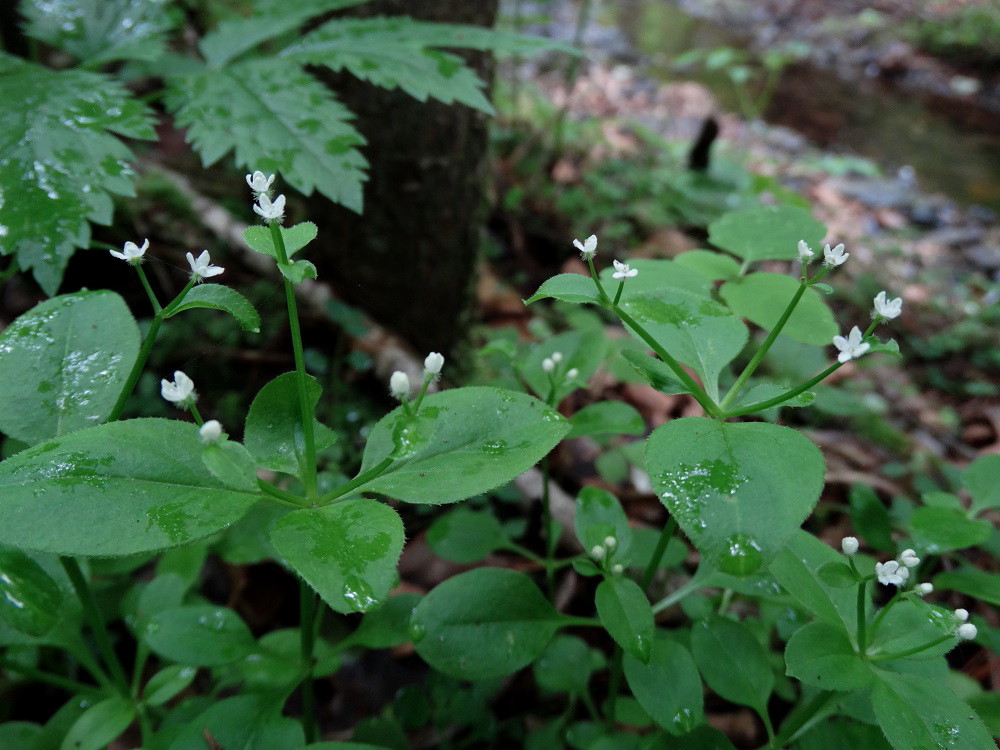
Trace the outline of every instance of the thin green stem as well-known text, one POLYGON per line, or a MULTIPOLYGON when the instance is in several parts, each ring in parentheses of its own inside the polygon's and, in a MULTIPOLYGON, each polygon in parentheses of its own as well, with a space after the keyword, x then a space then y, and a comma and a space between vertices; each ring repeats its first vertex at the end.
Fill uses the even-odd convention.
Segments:
POLYGON ((856 617, 858 652, 860 654, 864 654, 867 647, 866 624, 866 606, 867 598, 866 593, 867 581, 862 581, 858 583, 856 599, 856 617))
POLYGON ((765 747, 775 750, 782 748, 790 742, 808 725, 833 701, 839 700, 842 694, 831 692, 822 691, 812 698, 808 704, 800 705, 793 709, 785 723, 777 734, 770 738, 768 743, 765 747))
POLYGON ((541 458, 542 484, 541 509, 542 515, 542 538, 544 550, 544 560, 546 588, 550 600, 554 598, 555 589, 554 584, 554 571, 553 567, 554 551, 552 517, 551 512, 549 490, 550 469, 548 455, 541 458))
POLYGON ((740 374, 718 406, 723 411, 739 393, 746 382, 752 375, 784 327, 808 287, 806 283, 800 282, 799 286, 789 303, 757 351, 740 374))
POLYGON ((180 306, 187 294, 200 278, 192 276, 181 290, 168 305, 162 309, 162 318, 166 319, 172 316, 176 312, 176 308, 180 306))
POLYGON ((302 721, 306 742, 311 743, 316 741, 318 732, 316 723, 313 688, 314 653, 317 620, 316 615, 317 604, 315 593, 304 580, 300 580, 300 655, 303 671, 301 694, 303 706, 302 721))
POLYGON ((257 479, 257 486, 261 491, 275 499, 293 507, 304 507, 310 504, 308 500, 278 487, 262 479, 257 479))
POLYGON ((423 377, 422 385, 417 397, 413 403, 413 414, 416 415, 419 411, 420 407, 425 396, 430 383, 431 383, 434 377, 423 377))
POLYGON ((132 679, 130 685, 130 693, 133 699, 138 699, 140 692, 140 685, 142 676, 149 653, 148 646, 140 639, 137 643, 135 661, 132 673, 132 679))
POLYGON ((317 505, 327 504, 347 494, 356 488, 377 477, 383 473, 390 467, 394 460, 392 456, 388 456, 375 466, 346 483, 335 489, 319 497, 316 501, 317 505))
POLYGON ((652 611, 654 615, 665 610, 671 606, 682 600, 692 593, 703 587, 705 579, 710 577, 707 566, 701 566, 689 580, 675 591, 652 606, 652 611), (703 570, 707 572, 702 573, 703 570))
POLYGON ((0 656, 0 670, 16 672, 34 681, 47 683, 66 690, 71 693, 82 693, 95 692, 100 690, 99 686, 91 685, 67 678, 59 675, 20 664, 0 656))
POLYGON ((834 372, 841 367, 843 363, 836 362, 804 383, 776 397, 734 409, 719 412, 717 416, 722 419, 754 413, 776 406, 806 391, 828 377, 834 372))
POLYGON ((133 266, 137 273, 153 308, 154 314, 160 313, 162 308, 157 298, 150 285, 146 275, 139 264, 133 266))
POLYGON ((869 632, 870 634, 869 642, 874 639, 880 624, 890 610, 901 598, 902 591, 898 586, 896 591, 891 599, 882 608, 876 615, 873 621, 869 632))
POLYGON ((116 688, 123 697, 130 697, 129 688, 124 671, 110 641, 104 621, 85 576, 75 558, 61 555, 60 562, 72 584, 90 626, 95 642, 110 673, 116 688))
POLYGON ((677 522, 671 514, 668 518, 662 530, 653 553, 647 565, 639 584, 641 589, 645 591, 649 586, 672 537, 677 529, 677 522))
POLYGON ((162 322, 162 313, 157 313, 152 319, 135 361, 117 400, 106 421, 111 422, 118 419, 140 376, 148 358, 162 322))
POLYGON ((621 298, 624 288, 625 284, 625 280, 623 278, 620 282, 614 298, 612 302, 612 306, 617 306, 621 298))
POLYGON ((884 653, 869 656, 869 661, 885 661, 898 659, 922 652, 928 649, 955 638, 954 634, 948 634, 926 643, 900 652, 884 653))
POLYGON ((769 745, 774 746, 775 734, 774 728, 765 706, 760 706, 757 712, 763 723, 769 740, 769 745))
POLYGON ((593 262, 593 256, 587 258, 587 261, 591 277, 597 287, 598 291, 599 300, 601 304, 606 306, 610 305, 610 298, 605 291, 599 277, 593 262))
POLYGON ((659 344, 653 336, 617 305, 612 305, 611 309, 620 317, 622 321, 639 335, 646 343, 674 373, 681 381, 709 416, 717 417, 721 416, 720 410, 703 389, 663 347, 659 344))
POLYGON ((583 689, 579 694, 580 698, 584 705, 591 719, 594 723, 598 723, 600 721, 600 717, 591 695, 586 686, 583 689))
MULTIPOLYGON (((307 499, 314 499, 317 495, 316 457, 314 429, 314 417, 309 401, 307 375, 305 369, 302 339, 293 286, 284 276, 283 281, 297 380, 297 387, 304 442, 304 454, 305 466, 302 479, 307 499)), ((279 263, 286 266, 289 262, 283 238, 277 220, 271 220, 268 225, 279 263)))
POLYGON ((191 401, 188 407, 191 414, 194 420, 198 427, 201 427, 204 423, 204 421, 200 414, 194 401, 191 401))

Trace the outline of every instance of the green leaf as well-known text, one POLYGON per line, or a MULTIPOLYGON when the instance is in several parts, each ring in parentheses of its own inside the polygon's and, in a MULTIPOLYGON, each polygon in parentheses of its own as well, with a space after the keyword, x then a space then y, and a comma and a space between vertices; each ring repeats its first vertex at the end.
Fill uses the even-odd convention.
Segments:
MULTIPOLYGON (((301 681, 301 632, 296 628, 286 628, 270 631, 260 638, 253 653, 231 665, 227 671, 227 680, 242 682, 244 692, 289 690, 301 681)), ((319 678, 336 672, 341 662, 338 652, 322 638, 317 638, 313 652, 313 676, 319 678)))
MULTIPOLYGON (((279 227, 285 247, 286 257, 290 260, 294 254, 316 238, 318 231, 317 226, 311 222, 302 222, 290 227, 279 227)), ((249 247, 257 252, 268 256, 277 261, 278 255, 274 245, 269 227, 257 225, 250 225, 244 231, 243 237, 245 242, 249 247)))
POLYGON ((740 576, 752 574, 783 548, 816 503, 823 485, 824 461, 818 448, 808 439, 791 428, 763 423, 725 423, 706 418, 681 418, 666 423, 653 431, 646 444, 646 467, 654 490, 698 549, 722 572, 740 576))
POLYGON ((18 631, 34 636, 40 636, 51 630, 59 618, 63 594, 58 585, 35 560, 19 550, 12 548, 0 548, 0 616, 18 631))
POLYGON ((534 393, 543 399, 556 404, 576 389, 592 375, 603 359, 606 348, 606 337, 599 331, 569 331, 549 338, 535 346, 526 357, 521 367, 521 374, 534 393), (543 361, 557 352, 563 357, 551 375, 543 370, 543 361), (575 381, 569 381, 564 375, 571 369, 579 370, 575 381))
POLYGON ((112 195, 134 196, 132 153, 112 132, 129 138, 154 139, 149 111, 108 76, 79 70, 55 71, 0 53, 0 86, 4 93, 5 106, 0 111, 0 185, 17 188, 16 200, 10 196, 0 205, 0 224, 6 229, 0 240, 0 255, 16 255, 20 268, 31 271, 43 290, 50 296, 57 291, 67 262, 75 250, 90 245, 90 222, 110 225, 113 211, 112 195))
POLYGON ((712 281, 719 280, 727 281, 737 278, 739 273, 739 264, 729 256, 712 250, 691 250, 680 254, 673 260, 676 264, 699 273, 712 281))
POLYGON ((303 25, 305 21, 319 14, 360 4, 368 0, 259 0, 253 4, 253 14, 248 17, 238 15, 222 20, 215 29, 202 37, 197 46, 211 67, 220 68, 230 61, 261 43, 278 37, 303 25))
POLYGON ((746 625, 721 617, 694 623, 691 634, 691 648, 696 663, 708 686, 720 696, 731 702, 752 707, 762 715, 766 709, 767 700, 774 685, 774 675, 769 664, 767 653, 746 625))
POLYGON ((135 708, 131 701, 120 696, 116 696, 101 701, 87 708, 72 725, 62 742, 60 750, 99 750, 106 747, 130 725, 135 715, 135 708))
MULTIPOLYGON (((799 281, 789 276, 781 274, 760 272, 749 274, 737 280, 725 282, 720 289, 720 294, 732 311, 769 331, 775 326, 799 287, 799 281)), ((821 346, 828 345, 839 330, 830 309, 815 290, 807 288, 780 333, 803 343, 821 346)))
POLYGON ((576 536, 585 550, 589 550, 596 546, 607 547, 605 539, 609 536, 615 538, 615 545, 607 551, 609 559, 620 555, 626 558, 631 545, 632 531, 625 513, 616 497, 609 492, 593 486, 584 486, 580 491, 575 501, 574 524, 576 536))
POLYGON ((975 515, 988 508, 1000 508, 1000 455, 994 454, 985 454, 978 457, 963 470, 963 480, 972 498, 970 514, 975 515))
POLYGON ((855 484, 851 487, 849 495, 850 503, 850 515, 852 526, 868 544, 878 550, 885 551, 894 549, 894 543, 892 537, 892 522, 887 509, 873 489, 866 485, 855 484))
POLYGON ((984 725, 967 704, 937 682, 918 675, 892 673, 879 670, 872 692, 872 705, 880 727, 895 750, 916 750, 946 748, 950 750, 985 750, 995 745, 984 725))
POLYGON ((827 585, 833 588, 844 588, 855 586, 859 581, 858 577, 848 564, 837 562, 829 562, 820 567, 817 572, 818 577, 827 585))
POLYGON ((110 291, 96 291, 62 295, 43 302, 19 317, 0 334, 0 391, 3 395, 4 407, 0 412, 0 429, 7 435, 31 444, 101 423, 111 412, 138 353, 140 330, 121 297, 110 291))
POLYGON ((372 649, 391 648, 410 641, 409 625, 412 613, 422 597, 414 593, 401 593, 387 598, 382 604, 366 613, 357 629, 337 644, 338 648, 360 646, 372 649))
MULTIPOLYGON (((244 434, 244 444, 260 467, 299 476, 305 471, 305 439, 302 428, 301 415, 298 399, 298 382, 296 373, 291 372, 280 375, 265 385, 254 398, 247 415, 244 434)), ((314 422, 314 435, 317 452, 336 441, 336 434, 318 422, 314 422)), ((321 394, 321 388, 314 378, 307 376, 307 399, 310 409, 314 412, 321 394)))
MULTIPOLYGON (((747 327, 724 306, 710 299, 677 289, 665 297, 650 295, 632 295, 622 300, 620 307, 649 333, 672 357, 694 369, 701 379, 703 386, 714 401, 718 398, 718 376, 723 367, 739 354, 748 339, 747 327)), ((627 329, 639 338, 627 324, 627 329)))
POLYGON ((842 629, 820 622, 812 622, 796 630, 788 641, 785 652, 786 674, 806 684, 826 690, 864 690, 872 683, 873 675, 870 664, 858 655, 847 633, 842 629))
POLYGON ((508 544, 508 539, 499 522, 492 513, 484 511, 473 511, 466 508, 457 508, 436 519, 426 533, 426 542, 433 552, 439 556, 456 563, 465 564, 476 562, 508 544))
MULTIPOLYGON (((783 395, 788 392, 790 388, 771 383, 756 383, 747 390, 741 393, 729 408, 733 411, 767 401, 775 397, 783 395)), ((815 398, 814 393, 806 391, 783 402, 776 407, 770 407, 771 409, 789 407, 804 407, 812 404, 815 398)))
POLYGON ((916 509, 909 519, 910 531, 916 543, 934 554, 938 554, 975 546, 989 538, 993 527, 988 521, 969 519, 963 509, 924 506, 916 509))
POLYGON ((955 646, 958 640, 955 631, 956 622, 952 610, 929 604, 920 599, 904 599, 891 608, 870 640, 868 654, 872 656, 904 652, 937 640, 944 636, 952 636, 950 639, 905 658, 909 661, 923 661, 945 654, 955 646))
POLYGON ((645 431, 645 424, 642 417, 634 407, 619 401, 604 401, 586 406, 570 416, 571 432, 565 437, 572 438, 600 435, 642 435, 645 431))
POLYGON ((506 569, 480 568, 450 578, 427 594, 414 611, 411 621, 411 635, 417 653, 435 669, 460 679, 479 680, 491 679, 512 673, 527 665, 542 653, 563 619, 527 576, 506 569))
POLYGON ((316 267, 312 262, 301 259, 288 264, 283 264, 279 263, 277 267, 282 276, 294 285, 300 284, 304 279, 316 279, 318 274, 316 267))
POLYGON ((539 300, 550 298, 577 304, 594 302, 598 301, 598 292, 594 282, 590 276, 578 274, 559 274, 543 282, 534 295, 524 300, 524 304, 528 305, 539 300))
POLYGON ((683 735, 704 722, 702 686, 698 671, 690 654, 685 648, 658 630, 653 639, 648 664, 642 662, 630 654, 625 654, 623 660, 624 673, 629 686, 638 702, 654 721, 673 735, 683 735))
POLYGON ((401 89, 421 102, 433 98, 446 103, 456 101, 488 113, 494 111, 482 92, 484 84, 460 57, 439 51, 436 47, 501 50, 512 52, 529 52, 559 46, 542 39, 469 26, 423 22, 403 17, 360 19, 336 19, 326 23, 283 51, 281 55, 300 62, 325 66, 335 71, 346 70, 358 78, 387 89, 401 89))
POLYGON ((329 89, 304 72, 297 63, 277 58, 237 62, 220 70, 207 69, 187 76, 168 78, 167 106, 175 113, 178 124, 188 129, 187 137, 200 154, 204 165, 211 165, 235 148, 236 166, 268 172, 279 172, 288 184, 307 195, 316 189, 330 199, 356 212, 362 209, 362 183, 367 162, 358 150, 365 140, 349 122, 351 115, 329 89))
POLYGON ((633 580, 624 577, 610 576, 600 583, 595 593, 595 603, 601 623, 622 649, 645 664, 649 663, 654 627, 653 615, 648 599, 640 587, 633 580))
POLYGON ((201 461, 201 442, 194 424, 161 419, 135 419, 94 427, 34 446, 0 463, 0 543, 66 555, 120 556, 163 549, 207 537, 236 522, 257 500, 260 494, 232 490, 215 479, 201 461), (57 519, 60 523, 40 523, 40 519, 57 519))
POLYGON ((816 724, 800 737, 793 747, 797 750, 842 750, 846 748, 862 748, 866 750, 892 750, 879 728, 850 719, 831 718, 816 724))
POLYGON ((420 412, 421 430, 406 432, 407 421, 402 409, 398 408, 379 421, 371 431, 365 448, 361 474, 391 455, 395 459, 385 473, 357 488, 356 492, 378 492, 406 502, 435 504, 455 502, 500 486, 532 466, 568 432, 569 424, 557 412, 538 400, 524 394, 483 387, 464 387, 430 395, 424 399, 420 412))
POLYGON ((226 312, 233 316, 244 330, 255 333, 260 332, 260 317, 249 301, 240 293, 230 288, 220 284, 201 284, 190 289, 182 301, 171 313, 168 317, 172 317, 185 310, 200 308, 205 309, 212 309, 226 312))
POLYGON ((72 0, 68 2, 51 3, 44 0, 26 0, 20 4, 21 13, 28 19, 26 34, 64 51, 93 68, 112 60, 155 60, 163 53, 166 33, 172 28, 178 16, 167 7, 164 0, 72 0))
MULTIPOLYGON (((697 297, 707 297, 712 288, 712 283, 703 274, 689 269, 670 260, 658 260, 637 258, 629 262, 630 267, 638 271, 638 275, 625 281, 621 302, 637 295, 666 297, 671 298, 674 291, 681 290, 697 297)), ((614 267, 609 265, 599 273, 605 291, 613 298, 621 281, 613 279, 614 267)))
POLYGON ((622 350, 621 355, 645 381, 655 389, 667 394, 687 393, 689 390, 665 363, 654 357, 628 350, 622 350))
POLYGON ((715 246, 732 253, 748 262, 771 259, 792 261, 798 259, 797 244, 801 239, 816 250, 827 231, 822 223, 813 218, 810 212, 802 208, 783 205, 754 207, 727 213, 709 225, 709 239, 715 246))
POLYGON ((536 682, 541 689, 554 693, 568 693, 578 695, 586 691, 589 680, 594 671, 602 667, 605 661, 601 652, 591 648, 581 639, 575 636, 558 634, 550 642, 543 653, 533 664, 533 671, 536 682))
POLYGON ((189 686, 198 672, 195 667, 180 665, 171 665, 160 670, 150 678, 143 689, 143 703, 150 706, 158 706, 167 702, 189 686))
POLYGON ((256 694, 251 693, 223 699, 189 721, 170 746, 170 750, 187 750, 205 746, 205 737, 210 736, 219 747, 237 750, 275 750, 279 748, 302 748, 305 742, 301 723, 297 720, 280 716, 280 711, 286 696, 266 693, 256 694))
POLYGON ((968 567, 955 571, 940 573, 933 580, 934 587, 953 590, 981 600, 996 606, 1000 607, 1000 574, 991 573, 968 567))
POLYGON ((148 619, 141 635, 145 643, 157 654, 172 661, 191 666, 216 666, 230 663, 247 656, 255 651, 255 642, 247 626, 233 610, 212 605, 198 604, 168 608, 157 612, 148 619))
POLYGON ((367 498, 356 498, 322 507, 292 511, 276 522, 271 533, 272 544, 285 561, 314 588, 333 610, 341 613, 366 612, 384 599, 396 578, 396 564, 403 546, 404 534, 402 522, 396 512, 384 504, 367 498))
POLYGON ((228 487, 246 491, 255 491, 257 486, 256 463, 244 446, 236 442, 225 440, 215 443, 210 443, 203 446, 202 451, 202 461, 216 479, 228 487))

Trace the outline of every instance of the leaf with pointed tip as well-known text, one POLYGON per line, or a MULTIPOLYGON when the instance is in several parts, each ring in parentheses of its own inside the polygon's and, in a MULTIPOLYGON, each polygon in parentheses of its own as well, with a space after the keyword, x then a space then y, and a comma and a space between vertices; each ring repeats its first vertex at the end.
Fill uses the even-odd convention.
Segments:
MULTIPOLYGON (((285 248, 286 257, 290 259, 300 250, 316 238, 318 231, 317 226, 312 222, 305 221, 289 227, 279 227, 285 248)), ((244 230, 243 237, 247 245, 255 251, 277 260, 278 256, 274 245, 269 227, 257 225, 251 225, 244 230)))
POLYGON ((848 634, 841 628, 837 628, 823 622, 811 622, 795 631, 789 640, 785 652, 786 674, 807 684, 826 690, 863 690, 870 686, 873 679, 871 664, 857 654, 848 634))
POLYGON ((244 330, 256 333, 260 331, 260 317, 247 298, 229 287, 219 284, 200 284, 189 290, 180 304, 173 309, 169 318, 183 311, 193 309, 212 309, 226 312, 236 319, 244 330))
POLYGON ((653 615, 648 599, 636 582, 626 577, 610 576, 600 583, 595 593, 595 602, 598 614, 602 624, 618 645, 626 652, 645 664, 649 664, 654 627, 653 615))
POLYGON ((279 263, 277 267, 282 276, 294 285, 300 284, 304 279, 316 279, 318 274, 316 267, 312 262, 302 259, 286 264, 279 263))
POLYGON ((690 654, 683 646, 666 636, 663 631, 657 631, 654 635, 648 663, 644 663, 630 654, 625 654, 623 664, 626 680, 638 702, 656 723, 663 727, 672 735, 683 735, 704 722, 702 685, 697 668, 690 654))
POLYGON ((546 280, 531 297, 524 300, 526 306, 540 300, 549 298, 577 304, 594 302, 598 300, 598 291, 591 277, 579 274, 567 274, 557 275, 546 280))
POLYGON ((759 206, 730 212, 709 224, 709 240, 716 246, 750 262, 771 259, 792 261, 798 259, 797 246, 802 239, 813 248, 817 247, 826 233, 826 228, 806 209, 785 205, 772 206, 759 206))
MULTIPOLYGON (((630 260, 628 265, 639 274, 625 281, 621 300, 626 300, 635 295, 655 295, 669 298, 675 290, 681 290, 700 297, 707 297, 712 289, 712 282, 702 274, 670 260, 641 259, 630 260)), ((602 270, 599 275, 606 292, 613 297, 621 281, 613 279, 615 269, 613 265, 602 270)))
POLYGON ((767 653, 745 624, 721 617, 714 617, 694 624, 691 633, 691 643, 692 653, 701 673, 709 687, 726 700, 751 707, 761 713, 765 710, 768 698, 774 686, 774 675, 768 660, 767 653))
POLYGON ((149 617, 141 634, 142 640, 158 655, 178 663, 193 666, 218 666, 242 659, 255 651, 255 642, 248 627, 235 611, 229 609, 207 604, 194 604, 166 608, 149 617))
POLYGON ((58 620, 63 594, 58 585, 37 562, 20 550, 3 546, 0 550, 0 617, 17 630, 32 636, 40 636, 51 630, 58 620))
POLYGON ((599 331, 568 331, 549 338, 532 348, 521 365, 522 376, 535 394, 541 398, 556 404, 579 387, 593 374, 601 362, 606 350, 607 338, 599 331), (554 356, 557 351, 561 357, 552 374, 545 372, 543 365, 545 359, 554 356), (578 370, 575 380, 569 380, 564 375, 572 369, 578 370))
POLYGON ((467 508, 457 508, 437 518, 427 531, 426 540, 428 545, 434 553, 450 561, 466 564, 479 561, 494 551, 507 545, 509 541, 500 523, 492 513, 485 511, 474 511, 467 508))

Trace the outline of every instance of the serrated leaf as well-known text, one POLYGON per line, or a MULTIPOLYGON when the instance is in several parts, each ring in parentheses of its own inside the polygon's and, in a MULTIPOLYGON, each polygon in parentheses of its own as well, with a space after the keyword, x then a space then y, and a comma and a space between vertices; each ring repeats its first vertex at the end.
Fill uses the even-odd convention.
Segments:
MULTIPOLYGON (((316 238, 318 231, 317 226, 312 222, 306 221, 287 227, 279 227, 285 248, 286 257, 290 259, 301 249, 316 238)), ((249 247, 257 252, 278 260, 278 255, 274 245, 269 226, 251 225, 244 230, 243 236, 244 240, 249 247)))
POLYGON ((139 329, 123 299, 109 290, 62 295, 43 302, 19 317, 0 334, 0 391, 5 401, 0 413, 0 429, 7 435, 31 444, 100 423, 109 416, 136 358, 139 348, 139 329))
MULTIPOLYGON (((720 295, 734 312, 769 331, 775 326, 799 287, 799 281, 789 276, 781 274, 760 272, 749 274, 737 280, 725 282, 720 289, 720 295)), ((814 289, 807 288, 780 333, 803 343, 826 346, 838 332, 838 327, 829 308, 814 289)))
POLYGON ((111 133, 139 139, 154 139, 149 110, 106 75, 76 70, 55 71, 0 53, 0 88, 4 93, 4 105, 0 110, 0 228, 0 255, 16 255, 20 268, 31 271, 43 290, 51 296, 58 290, 66 264, 76 249, 90 245, 90 222, 110 225, 113 211, 112 195, 134 196, 132 152, 111 133))
POLYGON ((419 503, 450 503, 490 490, 522 473, 549 451, 569 431, 569 423, 547 405, 525 394, 484 387, 465 387, 433 394, 425 398, 417 420, 409 423, 400 407, 378 422, 369 435, 360 472, 364 473, 391 455, 395 460, 385 473, 356 488, 355 492, 378 492, 406 502, 419 503))
POLYGON ((244 330, 256 333, 260 331, 260 317, 249 301, 243 295, 229 287, 219 284, 200 284, 189 290, 181 303, 171 313, 170 318, 183 311, 193 309, 212 309, 226 312, 233 316, 244 330))
POLYGON ((201 38, 198 47, 211 67, 220 68, 228 62, 261 43, 275 38, 300 26, 310 18, 319 14, 360 4, 368 0, 264 0, 254 3, 253 14, 249 17, 238 16, 220 21, 216 28, 201 38))
POLYGON ((171 78, 168 82, 167 103, 181 125, 188 128, 187 139, 194 144, 205 165, 213 164, 235 148, 235 162, 240 167, 268 172, 279 172, 290 185, 308 196, 315 188, 332 200, 360 213, 362 206, 362 186, 367 162, 357 148, 366 142, 350 122, 353 116, 335 97, 333 93, 289 59, 273 59, 237 62, 220 70, 205 69, 197 74, 171 78))
POLYGON ((797 259, 797 242, 803 240, 812 247, 817 247, 827 231, 825 226, 813 217, 809 211, 797 207, 784 205, 780 206, 761 206, 729 212, 709 225, 709 239, 716 246, 750 262, 771 259, 792 261, 797 259))
POLYGON ((313 587, 333 610, 341 613, 364 612, 374 607, 385 597, 396 578, 396 566, 403 544, 404 532, 402 522, 396 512, 384 504, 367 498, 354 498, 346 501, 317 508, 296 510, 278 519, 271 532, 272 544, 286 562, 313 587))
POLYGON ((173 27, 178 16, 172 9, 168 0, 65 0, 55 3, 45 0, 26 0, 20 4, 20 11, 28 21, 25 33, 66 52, 92 67, 111 60, 156 60, 163 52, 166 33, 173 27))
POLYGON ((135 419, 97 426, 39 444, 0 463, 0 542, 28 549, 83 556, 119 556, 168 548, 212 535, 238 520, 260 497, 259 493, 234 491, 221 483, 203 466, 198 432, 193 424, 163 419, 135 419), (38 523, 44 519, 58 518, 60 523, 38 523))

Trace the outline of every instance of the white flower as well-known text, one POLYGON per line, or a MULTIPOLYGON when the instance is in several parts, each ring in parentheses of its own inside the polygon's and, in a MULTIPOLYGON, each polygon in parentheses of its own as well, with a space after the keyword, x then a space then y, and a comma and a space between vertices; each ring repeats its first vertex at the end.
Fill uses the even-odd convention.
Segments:
POLYGON ((898 557, 899 562, 903 564, 908 568, 916 567, 920 562, 920 558, 916 556, 914 549, 905 549, 898 557))
POLYGON ((285 195, 280 195, 272 202, 266 194, 260 194, 257 199, 257 204, 253 205, 253 210, 260 216, 267 221, 274 220, 280 220, 283 216, 285 205, 285 195))
POLYGON ((246 181, 253 191, 259 195, 267 193, 275 178, 274 173, 267 177, 259 170, 246 175, 246 181))
POLYGON ((957 633, 958 637, 965 640, 971 640, 975 638, 977 634, 977 627, 971 623, 965 623, 958 627, 957 633))
POLYGON ((169 381, 165 379, 161 379, 161 394, 164 399, 171 402, 180 407, 186 407, 193 403, 197 397, 194 391, 194 383, 186 374, 181 371, 174 371, 174 381, 169 381))
POLYGON ((390 393, 395 399, 404 400, 409 396, 410 390, 410 384, 409 379, 406 373, 402 371, 394 371, 390 378, 390 393))
POLYGON ((624 565, 617 563, 612 566, 611 571, 612 574, 617 576, 622 574, 624 570, 624 565))
POLYGON ((914 590, 918 595, 923 596, 927 595, 933 592, 934 588, 931 583, 926 582, 918 584, 914 587, 914 590))
POLYGON ((130 241, 125 242, 122 253, 111 249, 109 252, 114 257, 128 262, 134 265, 141 263, 144 255, 149 246, 149 242, 147 238, 141 247, 130 241))
POLYGON ((597 241, 596 235, 590 235, 582 244, 578 239, 574 239, 573 242, 574 246, 581 252, 582 259, 586 261, 592 259, 596 253, 597 241))
POLYGON ((891 560, 884 563, 876 563, 875 570, 878 581, 884 585, 894 585, 899 586, 903 584, 908 577, 909 573, 908 569, 895 560, 891 560))
POLYGON ((431 352, 426 356, 424 363, 425 376, 427 375, 436 376, 441 372, 444 362, 444 356, 436 352, 431 352))
POLYGON ((624 281, 625 279, 635 277, 638 273, 638 269, 631 269, 628 264, 621 263, 617 260, 613 260, 613 264, 616 271, 612 275, 613 279, 618 279, 624 281))
POLYGON ((827 244, 824 248, 824 265, 831 267, 835 267, 843 264, 850 257, 849 254, 844 252, 845 246, 841 243, 832 248, 827 244))
POLYGON ((853 536, 843 537, 841 544, 841 547, 844 554, 850 556, 854 555, 858 551, 859 545, 859 541, 853 536))
POLYGON ((594 558, 599 560, 604 558, 606 552, 605 548, 599 545, 595 545, 590 551, 590 555, 594 558))
POLYGON ((800 262, 805 263, 810 263, 814 256, 814 253, 805 242, 803 239, 798 242, 798 253, 800 262))
POLYGON ((617 539, 613 536, 606 536, 603 542, 603 545, 606 549, 611 550, 615 549, 617 545, 617 539))
POLYGON ((963 608, 959 608, 954 611, 954 615, 955 619, 961 622, 966 622, 969 618, 969 612, 963 608))
POLYGON ((543 371, 547 373, 551 373, 554 371, 556 364, 555 360, 551 357, 547 357, 543 359, 542 366, 543 371))
POLYGON ((866 342, 862 342, 862 333, 858 327, 854 325, 847 338, 838 335, 833 337, 832 343, 840 352, 837 359, 841 363, 845 363, 850 360, 860 357, 870 348, 870 344, 866 342))
POLYGON ((208 250, 204 250, 196 259, 190 252, 186 253, 186 257, 191 269, 192 276, 197 282, 205 278, 209 278, 223 273, 224 267, 210 265, 210 258, 208 250))
POLYGON ((566 372, 566 380, 573 380, 577 378, 579 374, 578 368, 572 368, 566 372))
POLYGON ((887 300, 887 291, 880 291, 873 301, 875 315, 889 321, 897 317, 901 314, 902 304, 902 299, 898 297, 891 300, 887 300))
POLYGON ((205 422, 199 429, 199 435, 203 443, 215 443, 219 441, 222 435, 222 426, 219 421, 214 419, 205 422))

